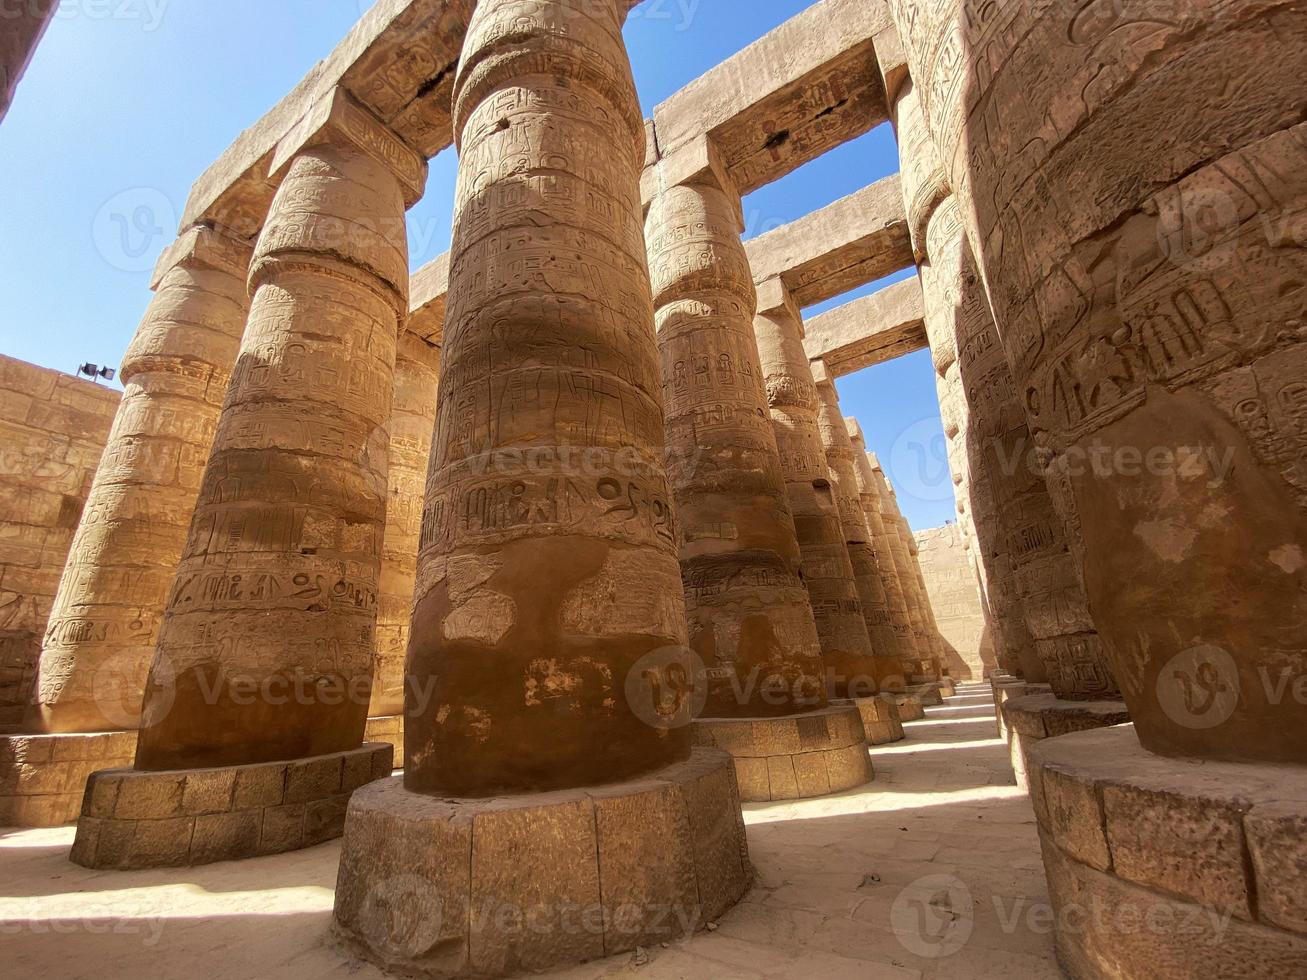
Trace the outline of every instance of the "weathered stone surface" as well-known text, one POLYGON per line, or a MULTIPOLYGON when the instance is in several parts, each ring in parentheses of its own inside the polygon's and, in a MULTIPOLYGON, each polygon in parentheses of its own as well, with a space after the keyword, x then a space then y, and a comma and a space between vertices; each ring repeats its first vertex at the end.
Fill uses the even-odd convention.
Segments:
POLYGON ((279 152, 289 168, 257 246, 250 277, 252 306, 156 651, 136 765, 146 770, 239 765, 352 750, 363 740, 375 651, 378 582, 387 493, 387 424, 390 420, 398 323, 408 308, 408 266, 403 212, 419 195, 426 164, 342 93, 334 93, 279 152))
POLYGON ((398 777, 370 785, 351 801, 335 911, 335 931, 370 960, 388 969, 434 977, 506 975, 561 966, 674 940, 707 925, 747 892, 753 878, 730 758, 723 752, 696 748, 691 758, 627 783, 492 799, 447 799, 412 793, 398 777))
POLYGON ((857 704, 847 703, 818 711, 778 718, 701 719, 692 726, 695 745, 724 750, 736 759, 740 798, 747 803, 815 797, 849 789, 875 779, 861 714, 857 704))
POLYGON ((892 623, 880 557, 875 549, 864 511, 855 451, 847 430, 833 381, 819 361, 813 366, 818 402, 818 423, 841 523, 872 648, 873 657, 829 665, 836 669, 834 692, 839 697, 859 698, 884 690, 901 690, 905 682, 903 659, 907 651, 892 623))
MULTIPOLYGON (((0 826, 23 827, 55 827, 75 821, 81 812, 88 778, 99 770, 132 765, 137 737, 134 732, 82 735, 26 735, 0 736, 0 826)), ((102 795, 95 803, 102 806, 105 801, 102 795)))
POLYGON ((401 332, 396 358, 393 408, 388 426, 389 446, 388 493, 377 604, 376 653, 369 718, 388 718, 404 714, 404 672, 420 542, 424 491, 433 438, 440 352, 412 334, 401 332))
POLYGON ((979 679, 997 665, 977 579, 960 528, 955 523, 941 527, 915 533, 919 553, 919 560, 928 596, 947 647, 956 653, 959 663, 950 657, 950 675, 959 679, 979 679))
POLYGON ((1307 652, 1296 624, 1304 618, 1307 533, 1304 466, 1302 288, 1307 252, 1293 233, 1307 201, 1307 141, 1296 94, 1307 60, 1307 11, 1279 0, 1225 0, 1173 5, 1142 21, 1127 4, 1090 13, 1075 5, 1012 4, 973 18, 968 5, 895 2, 891 5, 985 279, 1021 402, 1050 454, 1055 490, 1100 634, 1145 746, 1170 755, 1257 761, 1307 762, 1307 701, 1267 696, 1260 674, 1299 676, 1307 670, 1307 652), (1212 603, 1237 582, 1239 601, 1212 603))
POLYGON ((848 702, 833 701, 831 706, 838 707, 849 705, 858 708, 869 745, 885 744, 902 740, 905 736, 896 695, 887 693, 869 697, 855 699, 848 702))
POLYGON ((804 346, 810 359, 823 361, 833 377, 839 378, 928 347, 923 310, 920 280, 915 277, 874 292, 808 320, 805 325, 804 346))
POLYGON ((753 327, 757 298, 740 237, 743 222, 738 197, 717 163, 715 146, 703 153, 705 168, 685 177, 671 158, 652 171, 653 195, 645 226, 661 362, 670 479, 677 511, 681 576, 684 584, 690 647, 708 667, 707 717, 719 718, 790 714, 825 707, 826 691, 821 647, 808 594, 799 575, 800 555, 753 327))
POLYGON ((30 2, 15 5, 6 9, 4 31, 0 32, 0 122, 4 118, 13 99, 16 88, 26 69, 45 31, 58 8, 55 2, 36 3, 30 2))
POLYGON ((871 39, 889 23, 886 7, 857 0, 822 0, 687 86, 653 110, 657 147, 665 156, 708 135, 720 149, 729 178, 743 195, 787 174, 804 163, 864 133, 888 117, 871 39))
POLYGON ((898 176, 892 176, 869 186, 829 206, 745 243, 756 283, 779 277, 790 291, 794 302, 801 308, 825 301, 914 264, 898 176))
POLYGON ((41 644, 63 567, 121 396, 116 391, 9 358, 0 357, 0 732, 17 732, 33 699, 41 644))
MULTIPOLYGON (((124 870, 198 865, 292 851, 341 836, 346 805, 353 791, 390 771, 393 761, 393 746, 369 743, 354 751, 320 758, 215 769, 195 769, 171 772, 145 772, 127 768, 96 771, 87 783, 70 860, 91 869, 124 870), (367 778, 342 785, 341 774, 345 770, 367 773, 367 778), (307 778, 324 773, 335 773, 335 778, 307 778)), ((63 739, 89 736, 46 736, 63 739)))
POLYGON ((1030 749, 1031 787, 1054 907, 1059 917, 1058 944, 1063 966, 1075 977, 1154 975, 1181 976, 1208 971, 1221 976, 1293 975, 1307 969, 1307 940, 1302 929, 1304 904, 1299 862, 1293 852, 1270 855, 1267 833, 1295 826, 1307 811, 1307 779, 1299 767, 1180 761, 1156 756, 1142 748, 1132 726, 1123 725, 1043 740, 1030 749))
POLYGON ((1029 684, 1003 685, 1002 696, 996 698, 1000 719, 1000 735, 1007 738, 1017 786, 1029 788, 1029 753, 1031 746, 1041 740, 1077 732, 1126 724, 1131 722, 1125 702, 1113 700, 1090 701, 1086 700, 1064 700, 1054 693, 1035 691, 1029 684))
POLYGON ((639 192, 646 137, 619 29, 626 9, 611 0, 574 7, 554 0, 525 9, 506 1, 479 5, 456 85, 455 117, 461 160, 435 447, 427 494, 409 665, 409 678, 420 691, 439 675, 436 701, 406 718, 406 785, 413 791, 470 795, 563 788, 632 776, 683 757, 689 746, 685 731, 658 725, 663 693, 684 699, 684 687, 665 685, 664 668, 684 670, 686 629, 671 495, 662 459, 663 417, 639 192), (521 193, 547 176, 550 194, 521 193), (552 262, 547 275, 535 271, 536 262, 552 262))
POLYGON ((754 324, 773 427, 802 558, 801 572, 811 603, 826 665, 849 676, 874 653, 870 641, 818 422, 819 401, 810 364, 802 347, 803 321, 785 286, 777 278, 759 285, 759 311, 754 324))
POLYGON ((34 705, 25 722, 30 730, 58 733, 134 730, 140 726, 145 686, 173 580, 176 574, 248 312, 247 281, 251 246, 203 227, 189 230, 161 257, 154 281, 155 294, 119 369, 125 390, 70 551, 43 643, 34 705))

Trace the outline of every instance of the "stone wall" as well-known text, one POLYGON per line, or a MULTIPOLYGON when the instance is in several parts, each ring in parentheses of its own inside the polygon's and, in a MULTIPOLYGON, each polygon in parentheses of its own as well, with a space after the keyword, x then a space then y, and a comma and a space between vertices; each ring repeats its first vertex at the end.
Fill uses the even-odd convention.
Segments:
POLYGON ((917 532, 915 536, 920 550, 919 561, 939 627, 945 641, 972 671, 972 679, 980 679, 995 661, 976 576, 970 562, 961 529, 954 523, 940 527, 917 532))
POLYGON ((119 392, 0 355, 0 731, 13 730, 19 722, 40 650, 41 639, 71 542, 120 399, 119 392))

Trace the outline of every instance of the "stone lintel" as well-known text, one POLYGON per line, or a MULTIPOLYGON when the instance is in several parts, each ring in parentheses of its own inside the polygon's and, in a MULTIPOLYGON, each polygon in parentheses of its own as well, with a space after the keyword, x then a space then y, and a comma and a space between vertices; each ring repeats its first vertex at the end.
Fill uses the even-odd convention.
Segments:
POLYGON ((746 243, 746 248, 756 282, 779 275, 788 287, 802 309, 830 299, 915 264, 898 175, 889 176, 829 206, 746 243))
POLYGON ((841 377, 908 353, 929 348, 925 325, 923 297, 919 276, 912 277, 808 320, 805 326, 805 349, 812 360, 823 360, 836 378, 841 377))
POLYGON ((199 265, 230 273, 242 281, 246 279, 253 252, 253 244, 230 236, 207 226, 201 225, 186 229, 173 244, 163 251, 156 265, 150 286, 155 291, 169 271, 180 265, 199 265))
POLYGON ((801 312, 791 293, 779 276, 760 280, 755 274, 755 282, 758 305, 757 311, 759 315, 767 314, 788 313, 793 319, 802 338, 804 327, 801 312))
POLYGON ((664 154, 705 135, 711 136, 721 149, 732 179, 741 194, 747 194, 889 119, 872 38, 890 24, 887 5, 865 0, 822 0, 682 89, 653 111, 658 145, 664 154))
POLYGON ((347 805, 354 791, 393 772, 394 749, 389 743, 367 743, 352 751, 286 761, 197 770, 155 771, 120 769, 97 772, 88 780, 70 860, 90 869, 119 870, 189 866, 295 851, 334 839, 343 833, 347 805))
POLYGON ((1079 916, 1090 928, 1065 929, 1058 934, 1059 957, 1072 976, 1112 976, 1203 975, 1245 978, 1307 974, 1307 851, 1302 833, 1307 826, 1307 771, 1295 765, 1245 764, 1161 757, 1142 749, 1133 725, 1121 725, 1041 740, 1030 748, 1030 792, 1041 834, 1052 899, 1059 921, 1070 906, 1132 907, 1131 918, 1079 916), (1193 931, 1194 923, 1224 923, 1212 937, 1193 931), (1139 921, 1171 923, 1172 929, 1132 927, 1139 921))
POLYGON ((428 170, 427 160, 406 145, 391 128, 354 100, 343 87, 338 86, 318 100, 277 145, 270 164, 270 172, 275 183, 280 184, 295 158, 304 150, 314 146, 348 141, 389 168, 399 181, 404 191, 406 205, 411 208, 424 194, 428 170))
POLYGON ((693 724, 694 744, 724 750, 734 758, 741 799, 747 803, 812 798, 855 788, 875 779, 859 708, 848 703, 816 711, 776 718, 700 719, 693 724))
POLYGON ((443 340, 443 330, 449 285, 449 273, 450 253, 445 253, 415 272, 410 279, 410 313, 406 329, 433 346, 439 347, 443 340))

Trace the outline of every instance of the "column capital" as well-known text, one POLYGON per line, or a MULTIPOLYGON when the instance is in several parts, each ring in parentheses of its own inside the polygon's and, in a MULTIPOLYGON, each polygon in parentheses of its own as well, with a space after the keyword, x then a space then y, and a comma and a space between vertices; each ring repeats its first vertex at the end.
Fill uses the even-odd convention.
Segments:
POLYGON ((833 388, 834 384, 834 378, 827 366, 824 360, 818 359, 810 360, 810 365, 815 385, 819 387, 829 386, 833 388))
POLYGON ((220 232, 206 225, 196 225, 184 230, 173 244, 164 250, 157 263, 150 284, 151 290, 156 290, 169 272, 179 266, 203 266, 230 273, 244 281, 246 277, 253 253, 253 243, 220 232))
POLYGON ((293 161, 302 151, 319 145, 348 142, 390 168, 403 189, 405 205, 410 208, 423 197, 428 173, 428 160, 411 148, 388 126, 359 104, 342 87, 337 86, 313 104, 300 120, 276 146, 270 168, 270 175, 277 184, 285 178, 293 161))
POLYGON ((893 106, 910 75, 906 48, 897 28, 891 25, 873 36, 873 45, 880 73, 885 87, 887 104, 893 106))

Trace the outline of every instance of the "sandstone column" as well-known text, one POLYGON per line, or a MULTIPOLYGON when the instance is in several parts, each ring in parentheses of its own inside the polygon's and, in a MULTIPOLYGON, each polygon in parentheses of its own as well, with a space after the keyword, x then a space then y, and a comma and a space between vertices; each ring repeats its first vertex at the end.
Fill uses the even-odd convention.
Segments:
POLYGON ((367 729, 368 741, 388 741, 396 747, 397 764, 402 760, 405 662, 416 576, 424 492, 433 436, 440 357, 439 350, 405 330, 400 333, 395 368, 393 406, 388 427, 389 445, 388 498, 378 594, 376 638, 377 650, 367 729))
MULTIPOLYGON (((250 274, 251 310, 151 669, 134 774, 101 773, 93 776, 73 858, 89 866, 138 867, 158 860, 157 853, 118 853, 116 828, 129 814, 99 814, 94 788, 125 780, 120 799, 154 789, 160 809, 147 818, 177 818, 165 789, 190 770, 213 769, 240 782, 265 771, 282 772, 284 802, 308 804, 311 812, 290 832, 239 791, 216 805, 224 824, 222 846, 209 848, 206 834, 194 834, 190 863, 290 849, 340 834, 348 794, 391 762, 391 747, 361 746, 370 697, 387 488, 388 437, 397 335, 408 306, 408 263, 404 211, 422 195, 426 162, 338 89, 313 106, 278 148, 272 169, 282 180, 255 251, 250 274)), ((186 818, 209 824, 213 803, 186 818)))
POLYGON ((618 0, 481 0, 473 15, 455 83, 454 122, 460 161, 435 441, 425 509, 408 666, 405 775, 367 787, 351 804, 336 901, 336 927, 367 956, 392 968, 443 976, 493 976, 541 970, 617 953, 647 942, 658 908, 698 909, 690 931, 729 908, 748 886, 741 816, 730 756, 713 749, 691 749, 686 727, 705 678, 686 675, 689 661, 671 493, 660 453, 663 429, 653 308, 641 225, 640 177, 645 133, 621 33, 626 5, 618 0), (422 941, 395 948, 390 907, 402 899, 431 920, 422 941), (478 914, 488 903, 516 909, 532 928, 511 930, 500 917, 478 914), (624 931, 612 922, 618 905, 636 910, 624 931))
POLYGON ((877 689, 902 690, 904 685, 903 650, 891 625, 887 593, 862 507, 853 446, 843 418, 834 381, 822 363, 815 361, 812 365, 819 405, 818 416, 820 431, 845 538, 874 655, 872 663, 877 689))
POLYGON ((757 297, 741 239, 743 219, 738 195, 707 142, 648 171, 651 197, 646 232, 662 370, 669 466, 680 531, 680 563, 688 614, 690 646, 707 665, 709 686, 705 717, 716 719, 787 715, 826 706, 822 652, 808 595, 799 576, 800 554, 780 463, 753 326, 757 297))
POLYGON ((992 301, 998 331, 1031 431, 1050 459, 1050 485, 1082 574, 1089 608, 1135 724, 1043 741, 1032 753, 1032 784, 1055 780, 1059 797, 1091 801, 1077 816, 1114 842, 1145 827, 1148 870, 1193 864, 1194 848, 1146 831, 1183 822, 1182 814, 1236 812, 1243 833, 1204 835, 1201 866, 1241 869, 1219 895, 1200 878, 1143 871, 1123 880, 1135 862, 1115 842, 1108 869, 1079 849, 1081 827, 1060 807, 1038 808, 1054 907, 1098 901, 1186 901, 1238 911, 1259 925, 1209 944, 1190 933, 1132 937, 1117 929, 1065 930, 1058 943, 1069 972, 1087 977, 1147 974, 1158 961, 1207 965, 1193 951, 1219 948, 1225 963, 1256 962, 1285 975, 1307 969, 1307 939, 1298 916, 1276 913, 1300 903, 1301 888, 1278 875, 1278 865, 1272 840, 1305 820, 1299 773, 1307 757, 1307 700, 1279 695, 1281 680, 1307 673, 1307 520, 1304 304, 1307 258, 1301 230, 1307 191, 1307 136, 1299 98, 1307 59, 1307 9, 1277 0, 1208 0, 1171 4, 913 4, 893 3, 928 115, 992 301), (1292 763, 1264 782, 1251 763, 1292 763))
POLYGON ((156 293, 119 369, 125 392, 71 549, 44 640, 39 672, 37 703, 28 718, 28 730, 51 733, 94 733, 136 729, 161 618, 189 529, 199 487, 248 313, 247 279, 252 248, 205 226, 188 230, 161 258, 153 286, 156 293))
MULTIPOLYGON (((840 677, 854 677, 873 654, 818 423, 818 400, 811 367, 802 343, 802 317, 779 278, 758 285, 759 311, 754 324, 771 414, 802 558, 802 577, 810 595, 827 668, 840 677)), ((836 689, 831 694, 846 698, 849 692, 836 689)))
MULTIPOLYGON (((827 677, 810 598, 799 575, 801 557, 772 425, 753 326, 757 297, 742 242, 743 220, 738 196, 711 144, 705 139, 648 170, 645 184, 652 203, 646 225, 661 359, 670 471, 678 518, 681 567, 689 618, 690 646, 707 667, 708 703, 693 732, 696 744, 723 748, 734 755, 742 800, 763 801, 819 796, 861 785, 872 777, 859 707, 843 703, 827 710, 827 677)), ((868 696, 876 691, 869 663, 862 669, 868 696)), ((847 689, 848 677, 832 685, 838 693, 847 689)))
POLYGON ((912 660, 919 659, 923 655, 918 651, 901 580, 894 560, 882 511, 879 487, 869 461, 866 440, 858 421, 846 416, 845 423, 854 451, 854 465, 860 505, 867 524, 871 542, 886 594, 889 622, 897 641, 900 659, 912 660))

